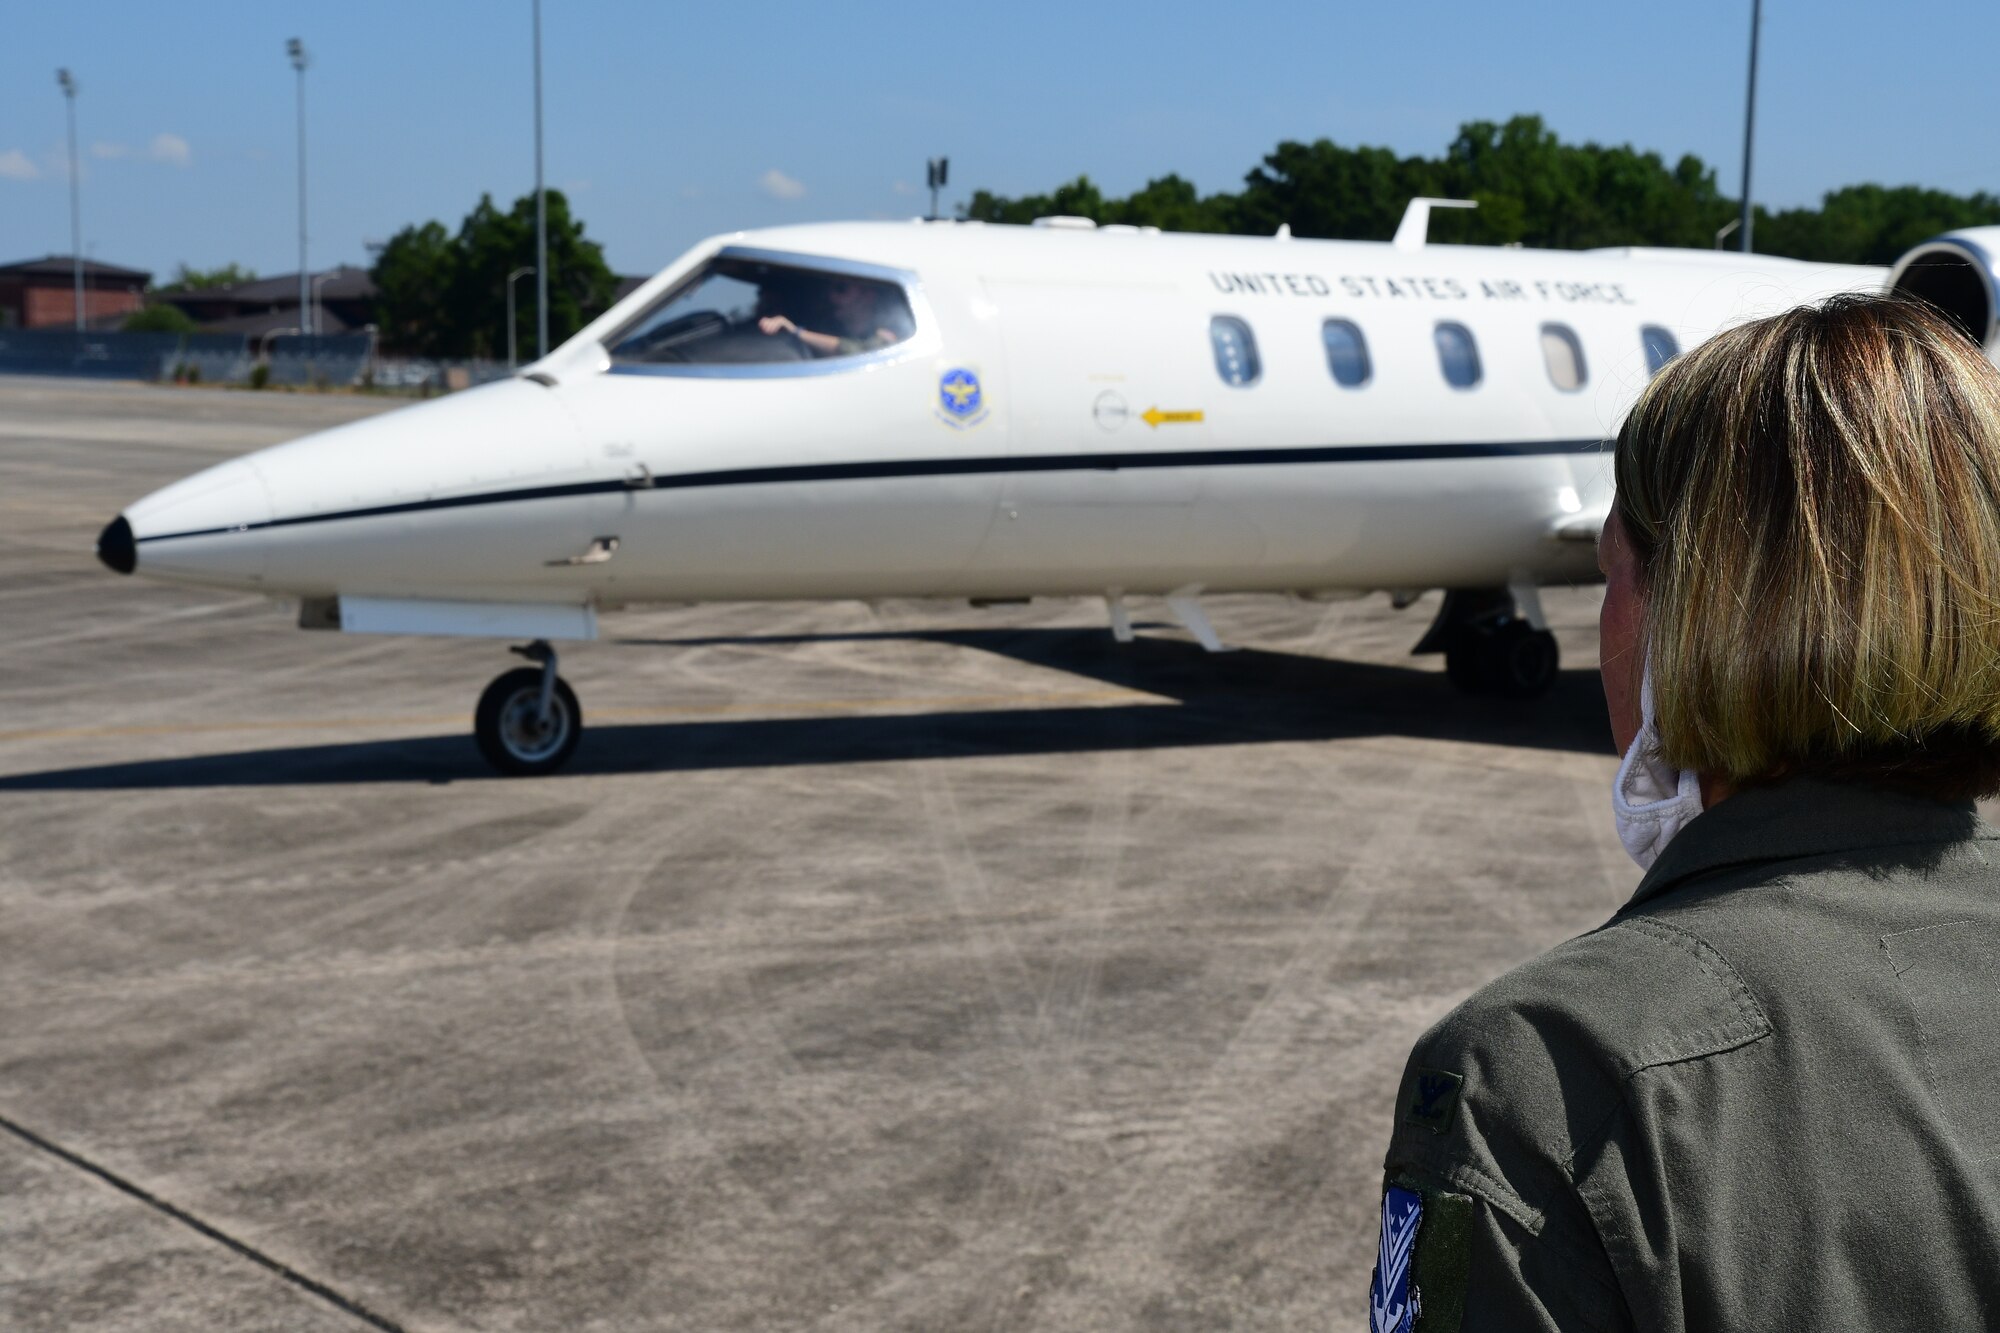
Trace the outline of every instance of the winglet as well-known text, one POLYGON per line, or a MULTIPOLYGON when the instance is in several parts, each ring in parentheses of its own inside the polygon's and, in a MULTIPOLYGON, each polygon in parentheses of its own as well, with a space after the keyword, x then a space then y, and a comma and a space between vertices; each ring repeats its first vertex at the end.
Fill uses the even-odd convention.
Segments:
POLYGON ((1426 242, 1429 217, 1432 207, 1461 208, 1477 208, 1477 201, 1427 197, 1417 197, 1410 200, 1391 243, 1397 250, 1412 251, 1422 249, 1426 242))

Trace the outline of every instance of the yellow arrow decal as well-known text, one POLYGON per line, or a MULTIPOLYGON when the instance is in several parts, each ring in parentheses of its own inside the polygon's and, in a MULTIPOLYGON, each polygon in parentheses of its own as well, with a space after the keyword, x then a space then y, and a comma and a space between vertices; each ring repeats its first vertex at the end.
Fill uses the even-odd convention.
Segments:
POLYGON ((1178 411, 1163 411, 1155 407, 1149 407, 1141 416, 1150 427, 1157 429, 1162 423, 1201 423, 1204 419, 1204 413, 1200 410, 1178 411))

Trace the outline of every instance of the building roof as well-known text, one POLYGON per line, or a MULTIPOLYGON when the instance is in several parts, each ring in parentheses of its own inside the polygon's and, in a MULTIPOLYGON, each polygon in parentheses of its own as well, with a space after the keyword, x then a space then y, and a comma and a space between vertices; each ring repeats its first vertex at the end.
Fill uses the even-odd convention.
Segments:
MULTIPOLYGON (((0 276, 71 276, 76 263, 72 256, 50 255, 41 259, 24 261, 0 266, 0 276)), ((101 262, 85 258, 81 264, 85 277, 132 281, 142 285, 151 281, 151 272, 101 262)))
MULTIPOLYGON (((297 303, 287 307, 202 321, 200 327, 202 332, 238 334, 256 337, 269 333, 298 332, 299 321, 297 303)), ((343 334, 357 331, 356 327, 341 319, 334 310, 323 308, 318 313, 320 326, 318 332, 325 335, 343 334)))
MULTIPOLYGON (((230 285, 189 289, 169 289, 161 294, 171 299, 236 303, 247 306, 264 305, 298 307, 300 276, 294 272, 230 285)), ((309 275, 317 301, 373 299, 376 288, 367 270, 356 266, 342 265, 309 275)))

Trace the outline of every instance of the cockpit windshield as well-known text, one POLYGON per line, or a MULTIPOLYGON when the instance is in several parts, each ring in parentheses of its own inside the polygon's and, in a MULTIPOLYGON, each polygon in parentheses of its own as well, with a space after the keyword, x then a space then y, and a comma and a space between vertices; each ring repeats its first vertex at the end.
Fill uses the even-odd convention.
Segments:
POLYGON ((805 362, 862 355, 901 343, 916 330, 907 295, 897 283, 724 253, 710 261, 618 336, 610 349, 614 365, 730 365, 805 362))

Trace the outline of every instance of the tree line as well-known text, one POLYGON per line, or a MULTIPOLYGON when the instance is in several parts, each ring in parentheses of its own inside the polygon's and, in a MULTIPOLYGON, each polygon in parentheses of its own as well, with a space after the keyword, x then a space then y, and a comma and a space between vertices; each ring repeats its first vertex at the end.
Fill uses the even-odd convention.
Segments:
MULTIPOLYGON (((1721 193, 1714 169, 1692 154, 1670 165, 1658 154, 1620 145, 1563 143, 1536 115, 1466 123, 1440 157, 1399 157, 1386 147, 1345 147, 1328 140, 1282 142, 1246 175, 1241 191, 1202 195, 1186 179, 1171 173, 1122 198, 1107 196, 1084 175, 1047 193, 1010 198, 978 190, 961 210, 966 218, 1017 224, 1056 214, 1181 231, 1269 235, 1285 224, 1299 238, 1390 239, 1410 197, 1427 196, 1477 200, 1479 209, 1434 212, 1429 237, 1439 242, 1563 249, 1629 245, 1711 248, 1719 230, 1738 217, 1739 201, 1721 193)), ((1953 228, 2000 223, 2000 198, 1983 191, 1963 196, 1911 186, 1860 184, 1828 192, 1818 208, 1754 209, 1754 245, 1758 252, 1824 262, 1886 265, 1914 244, 1953 228)))
MULTIPOLYGON (((1020 224, 1047 215, 1083 216, 1102 224, 1151 225, 1174 231, 1270 235, 1285 225, 1298 237, 1387 240, 1413 196, 1476 199, 1479 209, 1434 212, 1428 235, 1439 242, 1565 249, 1627 245, 1711 248, 1719 230, 1738 217, 1739 202, 1720 191, 1715 170, 1691 154, 1672 163, 1628 145, 1566 144, 1536 116, 1465 123, 1440 157, 1400 157, 1385 147, 1347 147, 1328 140, 1280 142, 1245 178, 1242 190, 1204 195, 1178 174, 1163 175, 1123 198, 1108 196, 1085 175, 1044 194, 1007 197, 979 189, 961 209, 963 217, 1020 224)), ((535 196, 527 193, 502 210, 485 194, 454 230, 435 220, 404 227, 387 242, 372 268, 382 346, 391 351, 445 358, 505 356, 507 274, 535 263, 535 196)), ((1921 240, 1958 227, 2000 224, 2000 198, 1984 191, 1964 196, 1919 187, 1858 184, 1828 192, 1817 208, 1754 211, 1757 251, 1816 261, 1886 265, 1921 240)), ((609 306, 617 280, 561 191, 548 191, 550 344, 559 343, 609 306)), ((517 288, 514 333, 524 356, 535 347, 534 278, 522 277, 517 288)), ((182 266, 171 286, 182 290, 248 280, 254 275, 233 265, 204 273, 182 266)))
MULTIPOLYGON (((403 227, 385 244, 370 271, 378 292, 376 318, 382 345, 389 350, 430 357, 505 357, 507 350, 507 276, 536 264, 535 196, 530 192, 502 212, 486 194, 453 232, 435 220, 403 227)), ((548 266, 549 334, 551 349, 609 307, 617 282, 598 243, 587 238, 561 190, 548 190, 546 197, 548 266)), ((515 288, 514 332, 522 357, 533 357, 536 346, 536 278, 523 275, 515 288)))
MULTIPOLYGON (((507 275, 536 264, 535 197, 530 192, 503 211, 485 194, 454 230, 435 220, 404 226, 385 243, 369 273, 377 288, 375 316, 381 347, 390 352, 439 358, 501 358, 507 354, 507 275)), ((561 190, 546 191, 549 271, 549 334, 552 348, 610 306, 617 282, 598 243, 589 239, 561 190)), ((234 264, 202 271, 182 264, 161 293, 188 292, 254 281, 256 273, 234 264)), ((535 278, 524 274, 515 285, 514 333, 521 356, 532 359, 537 345, 535 278)), ((123 326, 128 331, 190 332, 195 323, 173 305, 155 302, 130 317, 123 326)))

